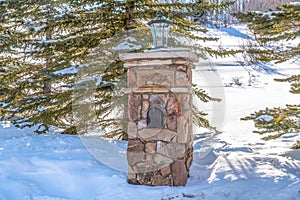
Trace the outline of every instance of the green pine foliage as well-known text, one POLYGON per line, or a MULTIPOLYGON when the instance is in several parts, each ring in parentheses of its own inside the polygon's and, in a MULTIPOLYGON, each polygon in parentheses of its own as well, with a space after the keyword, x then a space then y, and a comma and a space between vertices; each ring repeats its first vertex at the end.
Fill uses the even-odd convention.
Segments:
MULTIPOLYGON (((100 129, 110 129, 108 135, 112 137, 118 136, 122 139, 126 138, 123 121, 125 114, 120 119, 110 117, 110 113, 117 107, 126 110, 126 106, 121 104, 127 97, 114 94, 124 79, 126 72, 122 62, 118 60, 118 53, 110 50, 120 42, 113 39, 117 37, 127 37, 141 31, 144 35, 142 50, 151 48, 150 33, 145 22, 154 18, 158 9, 162 9, 166 14, 166 16, 174 21, 174 25, 171 31, 175 35, 180 35, 193 40, 210 40, 210 38, 199 37, 195 32, 205 32, 205 29, 199 28, 198 24, 189 21, 188 17, 200 11, 226 8, 232 3, 228 0, 218 5, 206 2, 198 3, 181 3, 177 1, 170 3, 159 2, 152 0, 137 1, 133 0, 119 1, 105 0, 101 1, 89 0, 80 0, 76 1, 68 0, 51 1, 41 0, 0 1, 0 114, 1 120, 12 120, 13 124, 19 127, 38 126, 36 133, 45 133, 52 127, 57 127, 67 134, 79 134, 83 133, 92 126, 100 129), (76 94, 85 94, 85 99, 76 94), (87 123, 95 116, 93 123, 87 123), (81 73, 80 81, 77 73, 81 73), (85 116, 79 119, 77 115, 85 116), (86 88, 93 88, 92 92, 86 88), (94 114, 88 111, 93 110, 94 114)), ((222 56, 231 52, 220 52, 194 45, 192 49, 201 55, 205 51, 211 54, 222 56)), ((173 37, 170 42, 177 45, 181 42, 173 37)))
MULTIPOLYGON (((249 22, 249 28, 254 31, 256 38, 262 46, 268 46, 273 48, 267 50, 261 49, 251 49, 248 53, 257 55, 257 59, 260 61, 268 61, 283 62, 292 59, 299 58, 300 54, 300 43, 293 46, 286 45, 290 40, 290 44, 295 42, 292 40, 300 36, 300 7, 295 4, 287 4, 279 7, 277 12, 272 12, 271 17, 267 14, 253 12, 246 14, 239 14, 238 17, 244 22, 249 22), (271 46, 280 42, 285 45, 271 46)), ((287 104, 286 107, 270 108, 256 112, 242 119, 243 120, 253 120, 257 129, 253 132, 264 135, 269 134, 262 138, 266 140, 275 139, 289 133, 295 133, 300 132, 300 104, 294 105, 287 104)), ((300 95, 300 75, 295 75, 288 78, 282 79, 275 79, 276 81, 283 82, 289 82, 291 86, 290 92, 296 95, 300 95)), ((291 148, 300 148, 300 141, 299 141, 291 148)))
POLYGON ((292 149, 300 149, 300 141, 296 141, 298 142, 296 144, 292 146, 292 149))
POLYGON ((236 16, 241 22, 248 23, 248 27, 254 32, 255 38, 258 42, 259 46, 254 47, 247 50, 249 54, 256 55, 257 61, 267 61, 283 62, 288 60, 292 58, 298 57, 300 53, 300 44, 295 44, 292 40, 296 38, 300 35, 300 6, 293 4, 284 4, 279 6, 276 11, 262 12, 237 13, 236 16))

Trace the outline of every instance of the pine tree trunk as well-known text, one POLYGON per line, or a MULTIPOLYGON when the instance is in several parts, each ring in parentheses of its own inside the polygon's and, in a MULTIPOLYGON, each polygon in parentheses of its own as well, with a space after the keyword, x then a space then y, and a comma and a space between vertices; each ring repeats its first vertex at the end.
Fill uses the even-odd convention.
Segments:
MULTIPOLYGON (((45 96, 49 96, 51 93, 51 80, 47 77, 46 77, 43 82, 43 93, 45 96)), ((51 66, 51 63, 50 58, 47 58, 46 64, 45 64, 47 76, 49 76, 48 71, 48 70, 51 66)), ((49 30, 49 28, 46 33, 46 40, 50 40, 51 38, 51 34, 49 30)), ((49 27, 49 22, 48 25, 49 27)))
POLYGON ((135 0, 127 0, 127 4, 125 9, 126 11, 127 17, 125 21, 125 30, 128 31, 136 28, 136 23, 134 19, 133 18, 133 14, 135 7, 135 0))

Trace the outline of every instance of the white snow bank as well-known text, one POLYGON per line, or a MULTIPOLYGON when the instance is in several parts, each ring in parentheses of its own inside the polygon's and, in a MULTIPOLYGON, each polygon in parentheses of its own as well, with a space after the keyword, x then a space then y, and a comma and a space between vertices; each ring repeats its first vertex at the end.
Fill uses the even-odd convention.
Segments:
POLYGON ((300 6, 300 2, 291 2, 289 3, 296 6, 300 6))

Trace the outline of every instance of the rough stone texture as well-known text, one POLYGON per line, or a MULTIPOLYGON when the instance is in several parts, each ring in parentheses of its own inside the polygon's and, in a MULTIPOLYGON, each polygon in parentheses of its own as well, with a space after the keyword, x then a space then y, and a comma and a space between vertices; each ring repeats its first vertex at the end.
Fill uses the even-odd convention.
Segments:
POLYGON ((184 132, 180 132, 179 134, 178 132, 177 142, 179 143, 183 143, 184 144, 188 142, 188 137, 186 133, 184 132))
POLYGON ((174 141, 174 139, 176 136, 177 135, 176 132, 168 130, 169 129, 159 129, 149 128, 145 128, 138 131, 138 137, 145 141, 157 141, 170 142, 174 141))
POLYGON ((132 88, 124 88, 123 90, 125 94, 131 94, 132 93, 134 89, 132 88))
POLYGON ((135 93, 151 93, 152 92, 152 88, 148 87, 141 87, 133 89, 135 93))
POLYGON ((149 96, 148 94, 143 94, 142 97, 143 99, 148 100, 149 96))
POLYGON ((161 175, 163 176, 167 176, 171 174, 171 170, 170 165, 167 165, 167 166, 161 169, 161 175))
POLYGON ((156 143, 148 142, 147 144, 146 142, 145 149, 146 154, 147 153, 151 153, 152 154, 156 152, 156 148, 157 144, 156 143))
POLYGON ((137 178, 141 184, 146 185, 152 185, 151 183, 153 179, 154 175, 154 172, 150 172, 148 173, 139 173, 137 176, 137 178))
POLYGON ((186 143, 187 141, 187 134, 189 134, 184 131, 186 131, 185 124, 186 119, 182 116, 178 116, 180 117, 177 117, 177 142, 180 143, 186 143))
POLYGON ((181 71, 177 71, 176 74, 176 80, 175 78, 176 84, 174 84, 178 87, 187 86, 189 86, 188 78, 186 73, 181 71))
POLYGON ((136 179, 136 174, 134 173, 128 173, 128 177, 127 175, 128 179, 136 179))
POLYGON ((139 112, 141 105, 141 96, 139 95, 130 95, 129 97, 128 108, 129 120, 135 122, 137 122, 139 120, 140 116, 139 117, 139 112))
POLYGON ((164 177, 158 174, 154 176, 152 181, 151 184, 151 185, 158 186, 168 186, 172 184, 172 182, 170 178, 169 177, 167 178, 164 177))
POLYGON ((157 147, 157 153, 162 154, 160 155, 166 156, 174 160, 180 159, 184 158, 186 150, 186 144, 172 143, 161 143, 161 145, 157 147))
POLYGON ((150 106, 156 105, 162 108, 163 110, 164 108, 166 104, 166 103, 161 97, 161 95, 155 94, 151 94, 149 98, 150 104, 150 106))
POLYGON ((129 141, 128 139, 128 144, 127 151, 136 152, 143 152, 144 150, 144 143, 138 139, 130 139, 129 141))
POLYGON ((145 154, 142 150, 142 152, 137 152, 127 151, 127 159, 128 165, 132 168, 132 172, 137 173, 139 173, 139 168, 138 170, 135 166, 136 164, 141 162, 145 162, 145 154))
POLYGON ((190 86, 192 86, 192 71, 190 67, 187 71, 187 77, 189 85, 190 86))
POLYGON ((163 105, 166 105, 167 101, 168 101, 169 95, 168 95, 169 91, 168 89, 168 92, 168 93, 160 94, 157 94, 157 95, 161 100, 163 103, 163 105))
POLYGON ((175 61, 176 62, 172 62, 178 66, 179 65, 185 65, 189 63, 186 59, 184 59, 178 58, 180 59, 174 59, 175 61))
MULTIPOLYGON (((142 156, 142 160, 134 165, 132 168, 133 168, 133 170, 136 174, 141 173, 146 173, 154 171, 152 170, 154 169, 150 168, 149 164, 146 164, 146 154, 141 154, 145 156, 143 158, 142 156)), ((139 158, 139 155, 138 156, 139 158)))
POLYGON ((171 60, 139 60, 137 61, 132 61, 128 63, 125 63, 124 67, 129 68, 133 67, 131 66, 140 67, 147 67, 148 70, 149 66, 165 65, 169 65, 173 63, 172 62, 171 60))
POLYGON ((148 100, 143 100, 142 102, 141 117, 144 119, 148 118, 147 117, 147 113, 149 109, 149 106, 150 104, 148 100))
POLYGON ((127 84, 129 88, 136 87, 137 78, 136 77, 136 73, 134 69, 129 69, 127 73, 128 79, 128 84, 127 84))
POLYGON ((133 139, 137 137, 137 125, 133 122, 129 122, 128 125, 128 137, 129 139, 133 139))
POLYGON ((167 166, 173 162, 174 160, 170 158, 167 156, 166 156, 159 154, 155 154, 154 157, 154 164, 155 164, 161 167, 162 168, 167 166))
POLYGON ((147 127, 147 123, 146 119, 143 119, 139 120, 138 124, 138 128, 139 130, 147 127))
POLYGON ((169 91, 169 89, 168 88, 160 87, 153 87, 152 90, 153 93, 165 93, 169 91))
POLYGON ((120 59, 125 61, 124 66, 128 68, 128 88, 124 89, 129 94, 128 113, 129 118, 128 129, 129 142, 128 140, 127 156, 129 173, 127 178, 129 183, 155 186, 162 185, 174 186, 185 185, 187 181, 189 169, 193 160, 192 131, 192 72, 193 64, 190 62, 197 60, 195 55, 187 51, 167 52, 151 52, 136 54, 121 54, 120 59), (155 121, 163 121, 161 128, 151 128, 147 121, 149 117, 155 121), (151 116, 147 116, 149 110, 154 107, 158 108, 161 112, 154 112, 151 116), (163 118, 159 118, 162 114, 163 118))
POLYGON ((192 142, 189 148, 186 152, 185 158, 184 158, 187 170, 188 169, 189 169, 192 163, 193 159, 193 149, 192 142))
POLYGON ((148 128, 144 128, 140 130, 139 129, 138 136, 138 137, 145 141, 149 141, 153 140, 154 137, 157 137, 158 133, 159 135, 161 131, 161 129, 148 128))
POLYGON ((176 66, 177 70, 185 72, 187 72, 187 67, 184 65, 178 65, 180 66, 176 66))
POLYGON ((158 140, 166 142, 172 142, 175 140, 172 140, 176 137, 177 133, 173 131, 166 129, 162 129, 160 133, 157 135, 158 136, 153 138, 154 140, 158 140))
POLYGON ((188 172, 186 168, 186 166, 184 160, 176 160, 172 165, 172 173, 174 181, 174 186, 184 186, 186 184, 188 176, 188 172))
POLYGON ((192 112, 191 111, 192 107, 191 106, 191 95, 189 94, 177 94, 178 101, 180 102, 180 107, 181 105, 182 111, 192 112))
POLYGON ((191 94, 192 92, 192 90, 190 88, 186 87, 178 87, 174 88, 171 88, 171 92, 176 93, 187 93, 191 94))
POLYGON ((177 116, 181 115, 181 107, 179 101, 177 99, 175 94, 171 93, 168 100, 166 108, 167 114, 168 115, 177 115, 177 116))
POLYGON ((177 116, 175 115, 169 115, 171 116, 167 116, 166 122, 167 126, 167 128, 173 131, 176 131, 177 129, 177 116))
POLYGON ((149 71, 143 70, 137 72, 137 86, 139 87, 143 87, 149 85, 160 85, 168 87, 173 87, 174 85, 174 73, 173 71, 161 69, 162 70, 153 70, 149 71))
MULTIPOLYGON (((145 161, 144 163, 140 163, 140 166, 143 167, 150 169, 150 170, 146 172, 148 172, 152 171, 157 168, 156 167, 156 166, 153 165, 153 161, 154 159, 153 154, 146 152, 145 157, 145 161)), ((146 150, 147 146, 146 148, 145 146, 145 152, 146 150)), ((155 150, 154 151, 155 153, 155 150)))

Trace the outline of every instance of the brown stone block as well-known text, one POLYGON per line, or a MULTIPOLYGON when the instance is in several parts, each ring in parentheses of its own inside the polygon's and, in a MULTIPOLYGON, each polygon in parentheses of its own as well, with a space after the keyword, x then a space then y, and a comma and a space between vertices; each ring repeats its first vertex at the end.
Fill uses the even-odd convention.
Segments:
POLYGON ((190 86, 192 86, 192 71, 190 67, 187 72, 187 77, 189 85, 190 86))
POLYGON ((187 67, 184 65, 179 65, 178 67, 177 65, 177 70, 185 72, 187 71, 187 67))
POLYGON ((159 133, 155 139, 156 140, 158 140, 166 142, 173 142, 174 140, 177 135, 178 134, 174 131, 173 131, 166 129, 162 129, 160 135, 159 133))
POLYGON ((195 64, 193 63, 188 63, 187 66, 189 69, 195 69, 195 64))
POLYGON ((134 90, 134 88, 124 88, 124 92, 125 94, 129 94, 133 92, 134 90))
POLYGON ((184 124, 185 126, 185 120, 183 116, 178 116, 177 119, 177 132, 178 136, 180 134, 185 134, 185 129, 184 124))
POLYGON ((185 111, 185 113, 181 116, 177 118, 177 142, 180 143, 188 143, 191 141, 192 137, 193 130, 192 127, 192 116, 191 112, 187 111, 185 111))
POLYGON ((187 112, 191 113, 192 112, 191 101, 191 94, 185 94, 179 93, 181 94, 177 94, 177 98, 180 103, 180 105, 182 109, 183 112, 187 112))
POLYGON ((143 140, 146 141, 155 141, 172 142, 176 137, 177 133, 173 131, 166 129, 161 129, 149 128, 145 128, 138 131, 138 137, 143 140))
POLYGON ((169 96, 168 103, 167 101, 166 109, 167 115, 175 115, 180 116, 181 114, 181 107, 179 102, 175 94, 171 93, 169 96))
POLYGON ((162 98, 163 95, 157 94, 151 94, 149 98, 150 104, 150 106, 157 105, 163 109, 165 106, 166 105, 165 98, 162 98))
POLYGON ((180 55, 177 59, 173 59, 173 64, 180 65, 184 65, 189 63, 189 61, 185 59, 181 58, 180 59, 180 55))
POLYGON ((145 152, 148 153, 152 154, 156 152, 156 147, 157 145, 155 141, 155 143, 149 142, 147 144, 146 142, 145 148, 145 152))
POLYGON ((143 120, 139 120, 138 123, 138 128, 139 130, 147 127, 147 123, 146 119, 141 119, 143 120))
POLYGON ((189 146, 189 147, 186 152, 184 159, 186 163, 187 167, 188 165, 187 169, 189 169, 189 167, 193 159, 193 147, 192 142, 189 146))
POLYGON ((171 92, 176 93, 185 93, 192 94, 192 92, 191 88, 185 87, 177 87, 175 88, 171 88, 171 92))
POLYGON ((127 83, 128 87, 136 87, 137 80, 136 73, 134 69, 128 69, 127 74, 127 80, 128 78, 127 83))
POLYGON ((171 116, 167 116, 166 122, 167 126, 167 128, 173 131, 176 131, 177 129, 177 116, 175 115, 169 115, 171 116))
POLYGON ((144 165, 145 169, 150 169, 148 170, 153 171, 155 170, 154 161, 153 154, 147 153, 146 152, 145 163, 145 167, 144 165))
POLYGON ((142 87, 134 89, 134 92, 137 93, 151 93, 152 92, 152 88, 148 87, 142 87))
POLYGON ((137 122, 140 118, 139 111, 141 108, 141 95, 133 94, 135 95, 130 95, 129 98, 128 107, 128 111, 129 119, 134 122, 137 122))
POLYGON ((155 136, 158 135, 161 131, 161 129, 149 128, 142 128, 144 129, 140 129, 138 132, 138 137, 145 141, 149 141, 152 140, 153 137, 157 137, 155 136))
POLYGON ((169 89, 168 88, 158 87, 153 87, 152 90, 153 93, 165 93, 169 92, 169 89))
POLYGON ((148 100, 149 99, 149 95, 148 94, 144 94, 142 95, 143 99, 148 100))
MULTIPOLYGON (((168 94, 157 94, 157 95, 162 101, 164 106, 165 104, 166 106, 169 96, 168 94)), ((168 92, 169 92, 169 91, 168 90, 168 92)))
POLYGON ((127 154, 127 160, 129 167, 131 167, 133 173, 137 173, 139 172, 135 165, 138 163, 143 162, 145 162, 145 155, 146 155, 143 151, 141 152, 136 152, 128 151, 126 152, 127 154))
POLYGON ((189 83, 188 78, 186 73, 181 71, 177 71, 176 73, 176 77, 175 81, 176 79, 176 85, 175 83, 176 87, 190 86, 189 85, 189 83))
POLYGON ((137 138, 137 125, 133 122, 129 122, 128 125, 128 138, 131 139, 137 138))
POLYGON ((166 156, 159 154, 154 154, 154 161, 156 166, 160 168, 166 167, 167 166, 171 164, 174 160, 166 156))
POLYGON ((170 165, 167 166, 161 169, 161 175, 165 177, 169 175, 170 175, 171 171, 170 165))
POLYGON ((124 63, 124 67, 130 69, 135 67, 142 68, 146 68, 148 71, 149 67, 150 69, 158 65, 168 65, 172 64, 172 60, 168 60, 150 59, 139 59, 141 60, 137 60, 127 61, 128 62, 124 63))
POLYGON ((158 174, 154 176, 151 184, 154 186, 171 186, 171 181, 169 177, 162 177, 162 176, 158 174))
POLYGON ((143 152, 144 150, 144 143, 138 139, 130 139, 129 138, 128 143, 127 151, 136 152, 143 152))
POLYGON ((172 173, 174 181, 174 186, 184 186, 186 184, 188 177, 188 172, 186 168, 186 166, 183 160, 176 160, 172 165, 172 173))
POLYGON ((177 142, 181 144, 185 144, 189 141, 188 138, 188 133, 186 132, 178 132, 177 141, 177 142))
POLYGON ((145 185, 152 185, 151 183, 153 179, 154 175, 153 172, 147 172, 145 173, 139 173, 137 176, 138 181, 142 184, 145 185))
POLYGON ((143 100, 142 103, 141 116, 144 120, 145 119, 147 118, 147 114, 149 107, 150 104, 148 100, 143 100))
POLYGON ((134 179, 136 179, 136 174, 134 173, 128 173, 127 177, 129 180, 134 179))
POLYGON ((140 87, 146 86, 149 85, 160 85, 168 87, 170 87, 174 86, 174 71, 161 69, 162 70, 155 70, 147 71, 141 70, 137 72, 137 86, 140 87))
POLYGON ((157 153, 161 154, 162 155, 172 159, 175 160, 179 159, 184 158, 187 149, 186 148, 186 144, 170 143, 159 143, 161 144, 157 146, 157 153))

